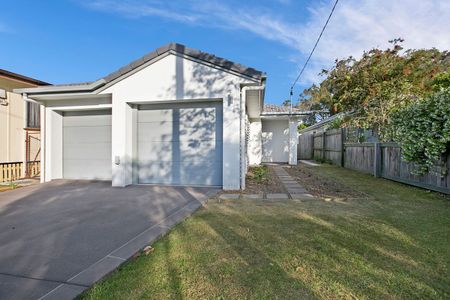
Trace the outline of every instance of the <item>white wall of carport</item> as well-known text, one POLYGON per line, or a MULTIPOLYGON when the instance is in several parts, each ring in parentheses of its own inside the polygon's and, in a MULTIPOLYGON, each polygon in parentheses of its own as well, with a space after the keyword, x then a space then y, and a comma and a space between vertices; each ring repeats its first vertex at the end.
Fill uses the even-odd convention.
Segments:
POLYGON ((44 103, 46 105, 41 107, 41 114, 42 118, 45 118, 45 122, 41 122, 41 138, 44 142, 41 143, 41 168, 46 171, 41 172, 41 182, 48 181, 55 179, 59 179, 63 178, 63 116, 62 112, 66 111, 89 110, 110 109, 111 107, 109 98, 104 96, 102 99, 80 99, 48 101, 44 103))
POLYGON ((45 121, 45 125, 47 129, 45 143, 46 143, 45 160, 45 174, 46 178, 45 181, 62 178, 63 167, 62 163, 63 161, 62 152, 63 154, 62 143, 62 135, 63 131, 62 124, 62 114, 54 110, 50 107, 46 107, 46 112, 45 113, 46 117, 45 121))
POLYGON ((292 165, 297 165, 297 157, 298 135, 297 129, 299 121, 299 117, 293 116, 288 117, 284 116, 282 117, 277 117, 267 118, 262 120, 262 162, 286 162, 292 165))
POLYGON ((261 119, 250 119, 249 130, 249 137, 248 141, 247 150, 248 162, 250 166, 259 165, 262 161, 262 124, 261 119))
POLYGON ((289 131, 288 120, 284 119, 262 119, 262 162, 289 162, 289 131))
POLYGON ((132 145, 136 143, 133 126, 135 122, 133 109, 128 103, 147 103, 164 101, 211 99, 223 99, 223 189, 240 189, 240 134, 240 84, 253 82, 229 72, 199 63, 174 54, 169 54, 164 57, 105 89, 101 93, 112 94, 112 130, 113 134, 112 141, 112 182, 113 186, 125 186, 133 183, 133 171, 132 165, 136 158, 132 145), (120 165, 115 165, 114 161, 116 156, 120 158, 120 165))

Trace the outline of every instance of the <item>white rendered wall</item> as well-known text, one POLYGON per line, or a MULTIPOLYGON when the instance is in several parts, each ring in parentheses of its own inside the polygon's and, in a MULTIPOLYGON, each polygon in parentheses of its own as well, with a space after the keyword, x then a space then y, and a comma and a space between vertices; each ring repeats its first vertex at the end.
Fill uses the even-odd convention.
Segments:
POLYGON ((249 131, 249 138, 247 147, 248 163, 252 166, 261 164, 262 158, 262 123, 260 119, 250 120, 249 131))
POLYGON ((46 116, 45 125, 46 131, 45 136, 45 181, 49 181, 53 179, 58 179, 62 178, 63 159, 62 155, 63 151, 62 144, 62 114, 56 111, 49 107, 46 107, 45 116, 46 116))
POLYGON ((288 120, 276 120, 262 119, 262 162, 278 162, 287 163, 289 160, 289 131, 288 120))
POLYGON ((165 57, 112 85, 100 93, 112 94, 112 173, 112 186, 125 186, 132 183, 132 164, 137 159, 132 145, 136 141, 130 143, 130 139, 133 135, 133 114, 129 103, 148 103, 160 101, 194 100, 205 99, 222 99, 223 103, 223 188, 229 190, 240 189, 240 157, 239 152, 240 134, 240 84, 252 82, 231 73, 198 63, 170 53, 165 57), (114 163, 116 157, 121 160, 119 165, 114 163))
POLYGON ((50 181, 54 179, 58 179, 63 178, 63 112, 73 110, 96 110, 110 107, 110 99, 75 99, 71 100, 62 100, 48 101, 45 106, 41 106, 41 117, 46 119, 41 124, 41 140, 46 142, 41 142, 41 168, 46 171, 41 173, 41 181, 50 181))
POLYGON ((293 118, 289 120, 289 164, 292 165, 297 165, 297 155, 298 137, 298 133, 297 129, 299 121, 295 118, 293 118))

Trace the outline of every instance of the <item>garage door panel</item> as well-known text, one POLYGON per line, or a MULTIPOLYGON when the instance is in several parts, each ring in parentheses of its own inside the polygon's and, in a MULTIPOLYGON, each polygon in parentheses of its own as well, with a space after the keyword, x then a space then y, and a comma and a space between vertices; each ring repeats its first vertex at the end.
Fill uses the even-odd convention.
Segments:
POLYGON ((106 124, 111 124, 111 114, 107 112, 102 112, 96 111, 92 113, 87 111, 85 112, 64 112, 64 127, 70 127, 93 126, 102 126, 106 124))
POLYGON ((95 179, 108 180, 112 178, 111 143, 112 136, 111 133, 111 111, 80 111, 78 112, 68 112, 64 113, 63 122, 63 177, 69 179, 95 179))
POLYGON ((85 159, 81 160, 77 159, 64 159, 64 179, 86 179, 111 180, 111 161, 104 159, 85 159))
POLYGON ((192 141, 188 142, 163 142, 165 143, 157 142, 141 142, 138 147, 139 159, 143 161, 173 161, 199 160, 216 161, 222 161, 222 143, 213 141, 192 141))
POLYGON ((154 183, 200 185, 222 185, 222 134, 222 103, 212 102, 206 103, 192 103, 139 106, 137 132, 138 144, 138 175, 140 183, 154 183))
POLYGON ((198 123, 199 120, 203 120, 206 122, 216 122, 216 119, 221 119, 221 112, 219 113, 216 111, 221 110, 221 105, 217 103, 213 103, 211 104, 207 104, 211 107, 199 107, 205 104, 197 104, 197 108, 187 107, 184 105, 171 105, 171 108, 158 108, 159 106, 150 106, 152 105, 141 106, 140 111, 139 118, 139 122, 158 122, 162 123, 179 122, 188 124, 191 123, 198 123))
POLYGON ((202 162, 141 162, 138 175, 141 182, 157 184, 174 184, 197 185, 222 185, 221 176, 221 162, 210 162, 206 164, 202 162))
POLYGON ((63 154, 65 159, 75 159, 84 160, 85 158, 100 159, 105 159, 105 153, 111 151, 111 143, 104 142, 102 143, 84 143, 74 144, 69 147, 64 147, 64 150, 63 154))
POLYGON ((173 123, 166 126, 155 123, 140 123, 138 126, 138 140, 143 142, 154 141, 177 141, 200 140, 221 140, 222 134, 222 130, 214 126, 207 126, 189 127, 184 124, 173 126, 173 123))
POLYGON ((64 139, 65 144, 81 144, 79 143, 88 144, 102 142, 111 144, 111 138, 112 140, 111 131, 111 126, 88 126, 90 127, 82 126, 78 127, 64 127, 64 137, 70 137, 70 139, 64 139))

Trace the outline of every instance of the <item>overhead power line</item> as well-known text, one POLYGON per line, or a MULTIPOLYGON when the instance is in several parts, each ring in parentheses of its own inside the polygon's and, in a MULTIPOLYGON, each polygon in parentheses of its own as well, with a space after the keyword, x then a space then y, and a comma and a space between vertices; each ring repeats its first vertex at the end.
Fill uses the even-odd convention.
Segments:
POLYGON ((292 101, 293 89, 295 85, 298 81, 299 79, 302 75, 315 50, 328 24, 330 19, 333 14, 337 4, 338 4, 339 0, 336 0, 328 17, 316 41, 314 46, 300 72, 293 83, 290 89, 290 94, 291 108, 292 106, 292 101))

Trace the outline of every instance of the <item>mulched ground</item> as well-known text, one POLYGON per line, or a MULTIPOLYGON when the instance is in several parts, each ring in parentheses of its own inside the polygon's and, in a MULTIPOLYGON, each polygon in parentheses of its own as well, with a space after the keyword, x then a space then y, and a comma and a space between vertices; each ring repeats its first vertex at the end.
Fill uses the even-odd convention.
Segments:
POLYGON ((247 194, 270 193, 286 193, 283 185, 280 181, 278 177, 275 173, 272 166, 268 166, 269 171, 267 176, 264 181, 258 182, 252 178, 251 169, 250 169, 246 179, 246 190, 242 193, 247 194))
POLYGON ((312 170, 312 168, 316 168, 318 167, 308 166, 304 164, 299 164, 299 165, 290 167, 284 169, 293 177, 309 192, 315 196, 323 198, 339 198, 343 199, 356 198, 365 198, 369 197, 365 193, 357 191, 338 182, 334 181, 329 177, 321 176, 312 170))

